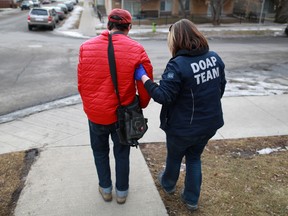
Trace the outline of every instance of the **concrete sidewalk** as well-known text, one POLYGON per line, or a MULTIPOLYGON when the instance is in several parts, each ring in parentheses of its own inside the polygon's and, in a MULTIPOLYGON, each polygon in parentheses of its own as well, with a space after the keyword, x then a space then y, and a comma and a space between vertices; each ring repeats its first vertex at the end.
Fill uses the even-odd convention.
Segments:
MULTIPOLYGON (((88 129, 88 121, 82 109, 82 104, 79 104, 53 109, 41 112, 9 122, 0 124, 0 154, 36 148, 40 148, 42 152, 48 149, 55 149, 65 147, 85 147, 90 148, 89 134, 88 129)), ((279 135, 288 135, 288 95, 267 96, 224 97, 222 101, 225 124, 212 139, 228 139, 248 137, 268 136, 279 135)), ((142 143, 165 142, 165 134, 159 127, 160 124, 159 117, 161 106, 152 99, 147 107, 144 111, 144 115, 148 118, 148 131, 140 141, 142 143)), ((132 148, 132 154, 139 151, 139 149, 132 148)))

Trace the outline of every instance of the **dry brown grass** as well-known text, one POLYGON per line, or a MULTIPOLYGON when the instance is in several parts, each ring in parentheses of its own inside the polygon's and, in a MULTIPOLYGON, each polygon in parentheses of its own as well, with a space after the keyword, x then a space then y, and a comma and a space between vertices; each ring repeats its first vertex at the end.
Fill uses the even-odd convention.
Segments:
MULTIPOLYGON (((203 154, 202 160, 203 170, 203 179, 202 190, 199 205, 199 210, 192 215, 210 216, 218 215, 225 216, 231 215, 235 216, 252 215, 270 216, 273 215, 281 216, 288 215, 288 159, 288 150, 277 152, 267 155, 260 155, 255 152, 268 147, 281 147, 284 149, 288 148, 288 136, 281 136, 279 137, 270 137, 254 138, 231 140, 224 140, 210 141, 203 154)), ((175 195, 167 195, 161 189, 157 181, 157 176, 160 170, 162 170, 165 164, 166 149, 164 143, 149 144, 142 145, 141 149, 160 194, 170 216, 185 216, 191 214, 181 202, 179 195, 183 185, 185 172, 181 172, 176 188, 177 188, 175 195)))
POLYGON ((31 150, 27 151, 16 152, 5 154, 0 154, 0 215, 7 216, 13 215, 13 211, 14 209, 24 184, 24 179, 28 172, 32 163, 33 163, 34 159, 38 154, 38 152, 35 148, 31 150))
POLYGON ((21 171, 24 165, 23 160, 24 162, 25 152, 15 152, 17 153, 5 154, 1 155, 0 160, 0 211, 0 215, 7 215, 7 216, 11 214, 10 211, 14 204, 13 199, 13 194, 19 187, 21 183, 21 171))

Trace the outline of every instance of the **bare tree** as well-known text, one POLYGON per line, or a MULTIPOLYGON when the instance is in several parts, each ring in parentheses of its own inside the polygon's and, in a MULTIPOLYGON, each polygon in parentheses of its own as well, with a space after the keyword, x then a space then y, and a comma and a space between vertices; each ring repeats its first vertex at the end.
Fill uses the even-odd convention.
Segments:
POLYGON ((276 13, 275 18, 275 22, 280 23, 284 23, 288 22, 288 0, 276 0, 275 3, 276 13))
POLYGON ((221 19, 222 10, 223 6, 230 0, 210 0, 211 9, 212 15, 212 24, 215 25, 220 25, 221 21, 220 17, 221 19))
POLYGON ((220 17, 222 12, 222 8, 223 0, 210 0, 211 9, 212 15, 212 24, 215 25, 220 25, 220 17))
MULTIPOLYGON (((183 3, 183 1, 182 0, 178 0, 181 10, 181 12, 183 15, 185 19, 187 15, 186 12, 184 5, 185 4, 187 2, 184 2, 184 4, 183 3)), ((186 0, 184 1, 189 1, 190 0, 186 0)))

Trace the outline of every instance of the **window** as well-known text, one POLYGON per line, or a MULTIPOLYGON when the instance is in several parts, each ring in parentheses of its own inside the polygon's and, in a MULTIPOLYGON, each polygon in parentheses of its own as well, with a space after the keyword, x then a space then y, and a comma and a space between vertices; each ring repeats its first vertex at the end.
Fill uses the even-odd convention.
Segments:
POLYGON ((141 9, 141 3, 137 1, 133 0, 125 0, 124 5, 125 10, 128 10, 131 14, 133 16, 138 15, 141 9))
POLYGON ((48 15, 48 14, 47 10, 39 9, 33 9, 33 12, 32 10, 31 14, 36 15, 44 15, 42 16, 48 15))
POLYGON ((172 11, 172 0, 161 0, 160 6, 160 10, 163 11, 172 11))

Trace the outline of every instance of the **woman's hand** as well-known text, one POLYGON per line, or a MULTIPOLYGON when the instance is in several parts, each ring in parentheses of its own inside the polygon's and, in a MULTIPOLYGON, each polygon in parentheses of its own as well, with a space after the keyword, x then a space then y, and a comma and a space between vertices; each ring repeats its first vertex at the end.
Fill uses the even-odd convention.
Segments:
POLYGON ((143 75, 146 75, 147 77, 147 74, 142 64, 140 64, 138 68, 137 67, 134 73, 134 76, 135 80, 141 80, 143 75))

